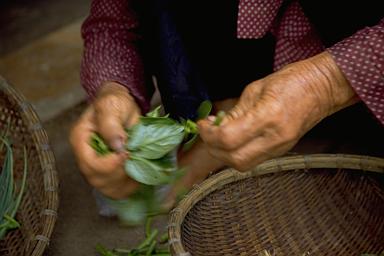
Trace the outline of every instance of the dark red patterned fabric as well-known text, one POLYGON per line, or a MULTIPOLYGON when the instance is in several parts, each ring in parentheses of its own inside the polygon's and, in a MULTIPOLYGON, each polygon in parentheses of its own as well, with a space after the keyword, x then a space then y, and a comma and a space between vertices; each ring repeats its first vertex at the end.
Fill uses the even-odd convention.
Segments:
POLYGON ((379 24, 373 27, 369 27, 357 32, 352 36, 340 42, 328 49, 328 50, 333 56, 336 62, 348 79, 358 96, 360 97, 382 124, 384 124, 384 19, 382 19, 379 24))
MULTIPOLYGON (((127 87, 140 105, 144 112, 148 110, 150 94, 144 84, 144 75, 142 62, 135 46, 135 42, 139 38, 133 31, 138 26, 136 17, 130 5, 131 0, 93 0, 90 15, 82 26, 82 33, 85 46, 81 74, 82 83, 88 94, 92 97, 100 85, 106 81, 115 81, 127 87)), ((289 63, 310 57, 324 50, 323 46, 311 24, 297 1, 291 1, 279 18, 277 16, 283 0, 240 0, 237 27, 237 36, 241 39, 261 38, 268 32, 272 32, 276 38, 276 47, 274 59, 274 70, 278 69, 289 63)), ((327 49, 332 55, 356 92, 380 121, 384 124, 384 19, 374 27, 365 28, 348 38, 327 49)))

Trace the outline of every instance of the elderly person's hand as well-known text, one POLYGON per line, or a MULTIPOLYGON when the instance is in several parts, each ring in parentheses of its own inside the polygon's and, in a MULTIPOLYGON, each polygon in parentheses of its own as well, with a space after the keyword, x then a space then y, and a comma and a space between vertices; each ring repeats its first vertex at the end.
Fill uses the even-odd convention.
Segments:
POLYGON ((341 109, 358 101, 357 96, 342 73, 339 69, 329 53, 324 52, 311 58, 288 65, 279 71, 248 85, 242 94, 238 104, 232 109, 219 126, 214 126, 211 120, 207 119, 199 122, 199 128, 202 139, 206 142, 210 153, 230 166, 244 171, 266 160, 283 154, 290 150, 304 134, 324 118, 341 109))
POLYGON ((80 168, 83 174, 89 183, 107 196, 116 199, 121 199, 128 196, 136 190, 138 183, 127 176, 123 168, 123 164, 127 157, 124 147, 127 138, 124 128, 129 127, 136 123, 140 114, 140 109, 133 98, 125 87, 114 82, 110 82, 103 85, 99 91, 97 96, 89 107, 85 111, 72 129, 70 136, 70 140, 80 168), (112 153, 105 156, 98 156, 89 144, 91 136, 95 132, 99 133, 106 141, 109 146, 117 153, 112 153))

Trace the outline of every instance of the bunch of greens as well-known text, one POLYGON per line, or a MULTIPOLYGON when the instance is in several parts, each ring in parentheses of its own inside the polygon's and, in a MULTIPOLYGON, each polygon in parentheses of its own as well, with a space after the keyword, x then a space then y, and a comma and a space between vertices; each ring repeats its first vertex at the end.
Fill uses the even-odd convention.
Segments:
MULTIPOLYGON (((125 200, 115 200, 107 199, 108 203, 117 213, 123 224, 133 225, 142 223, 149 212, 154 212, 159 211, 159 200, 156 196, 155 186, 170 184, 182 176, 183 171, 177 168, 176 152, 180 144, 184 141, 183 150, 188 150, 193 144, 198 136, 197 124, 191 120, 182 120, 179 122, 169 117, 169 115, 161 116, 160 111, 160 106, 144 116, 141 116, 138 123, 132 127, 126 130, 128 139, 126 145, 126 149, 129 153, 129 157, 125 163, 125 170, 128 176, 143 184, 139 190, 129 198, 125 200)), ((113 152, 98 134, 93 134, 90 144, 99 155, 103 155, 113 152)), ((203 101, 199 108, 197 115, 197 119, 205 118, 211 112, 212 104, 208 101, 203 101)))
POLYGON ((0 239, 4 238, 7 231, 11 229, 18 228, 20 225, 14 218, 21 201, 22 196, 25 188, 27 168, 27 162, 26 151, 24 147, 24 164, 23 175, 20 186, 16 186, 16 183, 14 179, 13 166, 13 152, 8 140, 2 137, 0 140, 1 143, 0 148, 1 153, 5 148, 5 154, 4 161, 2 169, 0 176, 0 239))
POLYGON ((168 239, 168 233, 159 236, 159 229, 151 229, 152 218, 148 218, 146 222, 145 228, 145 232, 146 238, 138 245, 132 249, 116 249, 110 250, 99 244, 96 247, 96 251, 102 256, 151 256, 149 255, 156 256, 171 256, 169 249, 167 245, 168 239))

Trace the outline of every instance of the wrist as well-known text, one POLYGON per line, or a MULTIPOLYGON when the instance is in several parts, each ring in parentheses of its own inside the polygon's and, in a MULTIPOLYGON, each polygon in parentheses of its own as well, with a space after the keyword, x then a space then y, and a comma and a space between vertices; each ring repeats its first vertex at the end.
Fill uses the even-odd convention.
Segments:
POLYGON ((133 103, 139 108, 134 98, 130 92, 128 88, 121 84, 116 82, 108 81, 109 82, 104 82, 99 89, 97 93, 97 98, 99 98, 108 95, 112 95, 123 96, 125 99, 126 100, 133 103))
POLYGON ((110 81, 106 81, 108 82, 104 82, 100 87, 97 92, 97 96, 108 94, 113 94, 118 93, 124 95, 128 95, 131 97, 132 97, 130 93, 128 88, 127 88, 123 85, 119 83, 110 81))
POLYGON ((305 61, 309 68, 309 72, 316 82, 311 84, 315 87, 313 89, 316 93, 318 95, 319 105, 323 106, 327 116, 336 112, 357 102, 358 98, 348 81, 331 56, 328 52, 324 52, 306 60, 305 61))

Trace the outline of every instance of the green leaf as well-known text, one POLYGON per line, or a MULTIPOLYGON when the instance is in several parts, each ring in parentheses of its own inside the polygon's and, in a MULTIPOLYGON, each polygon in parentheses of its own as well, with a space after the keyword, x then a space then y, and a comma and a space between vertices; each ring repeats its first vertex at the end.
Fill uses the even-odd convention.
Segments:
POLYGON ((163 117, 150 117, 144 116, 146 117, 140 117, 140 123, 144 125, 152 125, 156 124, 161 125, 171 125, 178 124, 178 122, 170 118, 165 116, 163 117))
POLYGON ((129 159, 125 162, 125 170, 128 175, 135 180, 144 184, 151 185, 157 185, 169 183, 172 179, 172 176, 167 172, 174 170, 176 167, 172 166, 171 170, 164 168, 170 166, 167 164, 169 163, 155 160, 151 160, 131 155, 129 159))
POLYGON ((24 192, 26 184, 27 168, 28 164, 27 157, 27 150, 25 146, 24 149, 24 160, 23 175, 22 179, 19 193, 15 200, 15 203, 14 208, 12 213, 11 211, 11 215, 14 216, 16 215, 16 212, 21 202, 22 196, 24 192))
POLYGON ((211 113, 212 109, 212 103, 208 100, 204 100, 200 105, 197 111, 197 120, 203 119, 205 118, 211 113))
POLYGON ((161 106, 159 106, 157 107, 151 111, 146 114, 147 117, 160 117, 160 112, 161 106))
POLYGON ((119 218, 120 224, 127 226, 133 226, 142 224, 146 216, 147 211, 147 203, 145 197, 141 198, 137 195, 134 197, 129 197, 128 199, 120 200, 115 200, 108 198, 105 199, 109 205, 116 213, 119 218))
POLYGON ((100 244, 97 244, 95 248, 96 252, 97 252, 102 256, 118 256, 115 254, 111 251, 106 248, 100 244))
POLYGON ((104 155, 109 153, 112 152, 112 151, 100 136, 100 135, 94 133, 91 137, 90 146, 96 151, 98 155, 104 155))
POLYGON ((24 147, 24 163, 23 174, 20 186, 16 186, 13 176, 13 152, 11 147, 8 141, 0 137, 0 140, 6 149, 4 161, 0 176, 0 240, 4 237, 7 231, 7 230, 17 228, 21 225, 14 219, 18 208, 25 188, 27 171, 27 153, 24 147), (18 194, 15 193, 19 190, 18 194))
POLYGON ((168 118, 169 114, 167 114, 163 116, 161 116, 161 106, 156 107, 154 110, 153 110, 147 113, 145 117, 163 118, 168 118))
POLYGON ((193 121, 189 119, 187 120, 183 123, 184 129, 184 131, 185 135, 192 134, 196 134, 198 133, 198 129, 197 124, 193 121))
POLYGON ((162 157, 170 152, 176 148, 181 142, 184 136, 184 127, 176 122, 173 121, 173 123, 167 123, 167 124, 156 122, 147 125, 140 123, 134 126, 130 132, 127 147, 128 151, 138 157, 149 159, 157 159, 162 157))
POLYGON ((215 119, 213 125, 218 126, 220 125, 222 121, 226 114, 224 111, 219 111, 217 114, 215 119))
POLYGON ((190 150, 195 143, 199 137, 198 134, 194 134, 187 142, 185 142, 182 148, 183 151, 187 151, 190 150))

